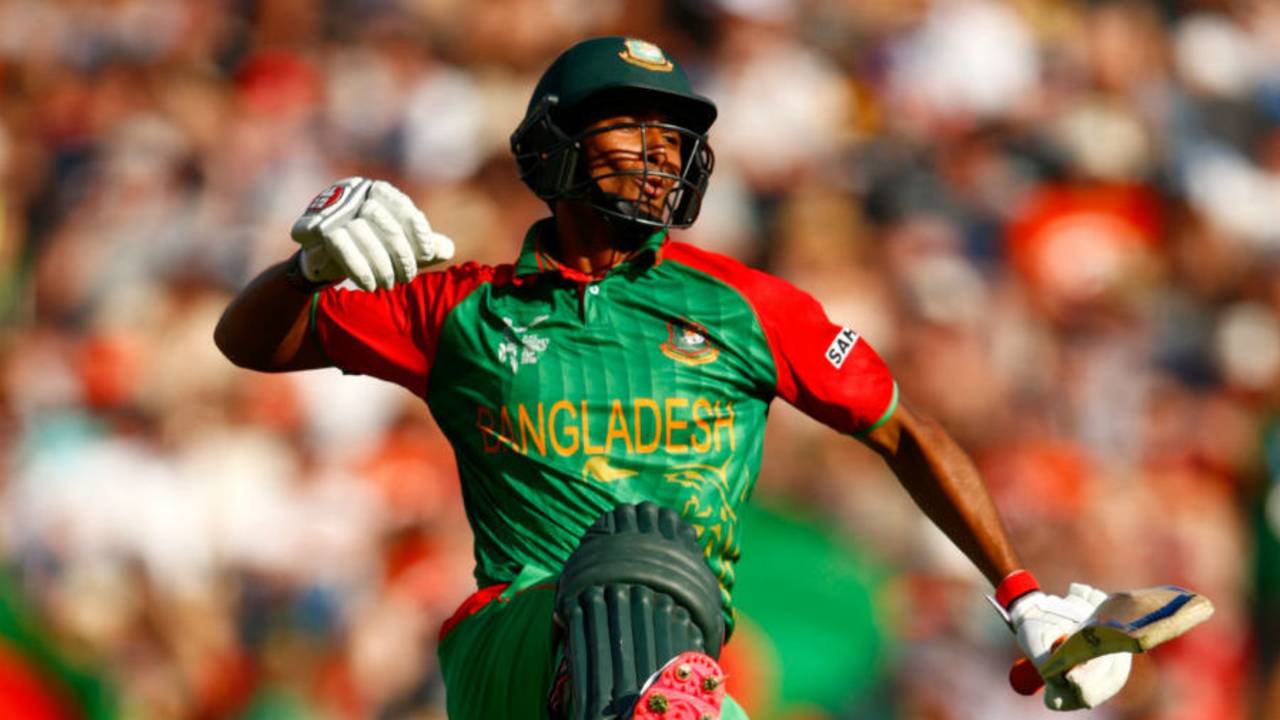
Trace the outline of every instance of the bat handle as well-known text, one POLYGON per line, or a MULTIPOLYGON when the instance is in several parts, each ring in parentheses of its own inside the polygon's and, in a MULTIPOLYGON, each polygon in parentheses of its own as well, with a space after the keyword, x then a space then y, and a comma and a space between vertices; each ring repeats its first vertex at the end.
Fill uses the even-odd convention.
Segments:
MULTIPOLYGON (((1014 691, 1022 695, 1028 696, 1036 694, 1046 683, 1033 663, 1027 658, 1023 657, 1014 661, 1009 672, 1009 682, 1014 691)), ((1055 650, 1066 641, 1067 636, 1063 635, 1055 640, 1051 646, 1051 651, 1055 650)))
POLYGON ((1043 687, 1045 683, 1034 664, 1028 658, 1019 658, 1012 664, 1009 674, 1009 681, 1013 690, 1019 694, 1027 696, 1033 695, 1043 687))

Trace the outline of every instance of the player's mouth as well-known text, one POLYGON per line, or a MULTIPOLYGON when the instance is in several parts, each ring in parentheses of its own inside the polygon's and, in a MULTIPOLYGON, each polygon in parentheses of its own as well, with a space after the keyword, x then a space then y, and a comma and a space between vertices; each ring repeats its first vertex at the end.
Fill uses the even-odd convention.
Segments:
POLYGON ((645 175, 641 180, 640 185, 644 196, 651 199, 659 199, 666 195, 673 184, 671 178, 664 176, 645 175))

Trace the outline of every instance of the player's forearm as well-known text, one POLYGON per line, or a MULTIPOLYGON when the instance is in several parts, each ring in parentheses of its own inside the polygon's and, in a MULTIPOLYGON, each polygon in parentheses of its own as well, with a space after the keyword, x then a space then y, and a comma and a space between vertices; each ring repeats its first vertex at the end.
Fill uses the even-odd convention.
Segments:
POLYGON ((238 366, 266 372, 307 369, 328 366, 327 362, 313 340, 307 338, 312 293, 294 286, 286 277, 289 261, 269 267, 233 298, 220 319, 214 334, 215 343, 227 358, 238 366))
POLYGON ((950 538, 995 586, 1021 566, 979 472, 968 456, 939 424, 931 419, 912 412, 901 405, 891 422, 877 429, 868 443, 884 457, 908 492, 929 518, 950 538))

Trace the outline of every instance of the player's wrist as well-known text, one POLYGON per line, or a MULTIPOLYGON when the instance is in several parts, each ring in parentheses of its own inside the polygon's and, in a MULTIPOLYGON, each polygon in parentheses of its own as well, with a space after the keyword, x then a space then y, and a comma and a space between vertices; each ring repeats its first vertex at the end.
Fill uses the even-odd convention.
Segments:
POLYGON ((1034 576, 1028 571, 1019 569, 1008 574, 998 585, 995 592, 995 600, 1006 612, 1010 612, 1017 601, 1041 590, 1034 576))

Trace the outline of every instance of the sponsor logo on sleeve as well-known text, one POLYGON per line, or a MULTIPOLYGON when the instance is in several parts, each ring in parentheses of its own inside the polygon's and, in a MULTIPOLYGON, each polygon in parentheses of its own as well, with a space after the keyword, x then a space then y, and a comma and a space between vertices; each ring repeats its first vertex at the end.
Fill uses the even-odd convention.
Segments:
POLYGON ((828 362, 836 369, 840 369, 858 341, 859 337, 855 331, 847 328, 842 328, 833 339, 826 350, 825 356, 828 362))

